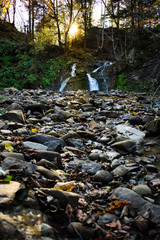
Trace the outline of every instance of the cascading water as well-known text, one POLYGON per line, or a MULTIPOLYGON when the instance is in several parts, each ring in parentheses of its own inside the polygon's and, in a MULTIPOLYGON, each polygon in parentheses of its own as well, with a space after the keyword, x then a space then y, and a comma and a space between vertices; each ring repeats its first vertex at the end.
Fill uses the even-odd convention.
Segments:
POLYGON ((102 68, 101 73, 101 77, 102 75, 104 85, 107 92, 108 92, 108 84, 107 80, 104 75, 104 71, 106 66, 110 66, 114 63, 110 62, 105 62, 102 68))
POLYGON ((72 66, 71 75, 72 76, 67 78, 63 81, 62 81, 59 91, 59 92, 63 92, 63 91, 65 88, 67 84, 67 82, 72 78, 70 77, 75 77, 76 75, 76 65, 75 62, 72 66))
POLYGON ((97 80, 95 78, 91 77, 91 76, 88 72, 87 76, 89 81, 89 91, 96 91, 97 90, 98 91, 99 90, 99 86, 97 80))

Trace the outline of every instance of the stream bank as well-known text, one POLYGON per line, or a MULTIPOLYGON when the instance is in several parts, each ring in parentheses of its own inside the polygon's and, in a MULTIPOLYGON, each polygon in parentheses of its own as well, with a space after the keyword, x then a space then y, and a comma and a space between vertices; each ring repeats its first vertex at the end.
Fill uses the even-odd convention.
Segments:
POLYGON ((160 99, 158 95, 153 99, 147 93, 134 93, 112 90, 108 92, 98 91, 84 91, 56 92, 42 89, 32 90, 25 89, 20 91, 14 88, 8 88, 1 92, 0 105, 0 158, 1 162, 0 197, 0 229, 1 239, 23 239, 58 240, 83 239, 138 240, 156 240, 160 238, 159 226, 160 222, 160 153, 159 149, 160 139, 160 99))

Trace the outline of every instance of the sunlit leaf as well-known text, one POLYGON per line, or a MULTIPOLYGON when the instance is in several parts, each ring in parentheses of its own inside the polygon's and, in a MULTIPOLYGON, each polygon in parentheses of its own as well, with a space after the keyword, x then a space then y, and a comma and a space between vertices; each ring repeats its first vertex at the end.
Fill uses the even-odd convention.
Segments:
POLYGON ((137 116, 137 113, 135 112, 132 113, 134 114, 132 115, 137 116))
POLYGON ((34 128, 30 131, 34 133, 37 132, 39 131, 35 128, 34 128))
POLYGON ((67 191, 71 191, 73 189, 75 182, 73 181, 70 182, 62 183, 61 182, 57 183, 54 187, 54 189, 58 190, 67 191))
POLYGON ((108 204, 110 205, 110 206, 108 210, 106 211, 108 212, 112 212, 116 209, 122 207, 120 206, 124 206, 130 204, 130 202, 128 201, 120 201, 116 200, 108 204))
POLYGON ((99 215, 103 215, 107 212, 105 211, 97 211, 97 214, 99 215))
POLYGON ((5 145, 5 150, 10 151, 8 152, 13 152, 14 149, 8 141, 5 145))
POLYGON ((9 175, 7 176, 3 179, 0 179, 0 183, 10 183, 11 179, 12 181, 12 176, 9 175))

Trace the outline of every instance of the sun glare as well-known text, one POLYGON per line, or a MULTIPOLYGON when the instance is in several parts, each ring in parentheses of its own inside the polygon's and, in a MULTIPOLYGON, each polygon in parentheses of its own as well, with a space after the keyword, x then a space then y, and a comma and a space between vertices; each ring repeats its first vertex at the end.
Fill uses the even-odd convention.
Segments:
POLYGON ((77 34, 78 30, 78 26, 75 22, 74 25, 73 23, 70 29, 69 34, 71 37, 73 37, 77 34))

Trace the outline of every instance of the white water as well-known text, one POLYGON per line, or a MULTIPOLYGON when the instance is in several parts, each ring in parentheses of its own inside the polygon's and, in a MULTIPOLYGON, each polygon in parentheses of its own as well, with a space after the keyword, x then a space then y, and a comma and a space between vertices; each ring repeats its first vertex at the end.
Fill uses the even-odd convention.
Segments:
POLYGON ((97 90, 98 91, 99 90, 99 86, 97 81, 94 77, 93 79, 89 73, 87 75, 89 82, 89 91, 96 91, 97 90))
POLYGON ((71 77, 70 77, 69 77, 63 81, 62 82, 60 87, 59 92, 63 92, 63 91, 65 88, 67 84, 67 83, 71 78, 72 77, 75 77, 76 75, 76 64, 74 63, 72 67, 71 74, 71 77))

